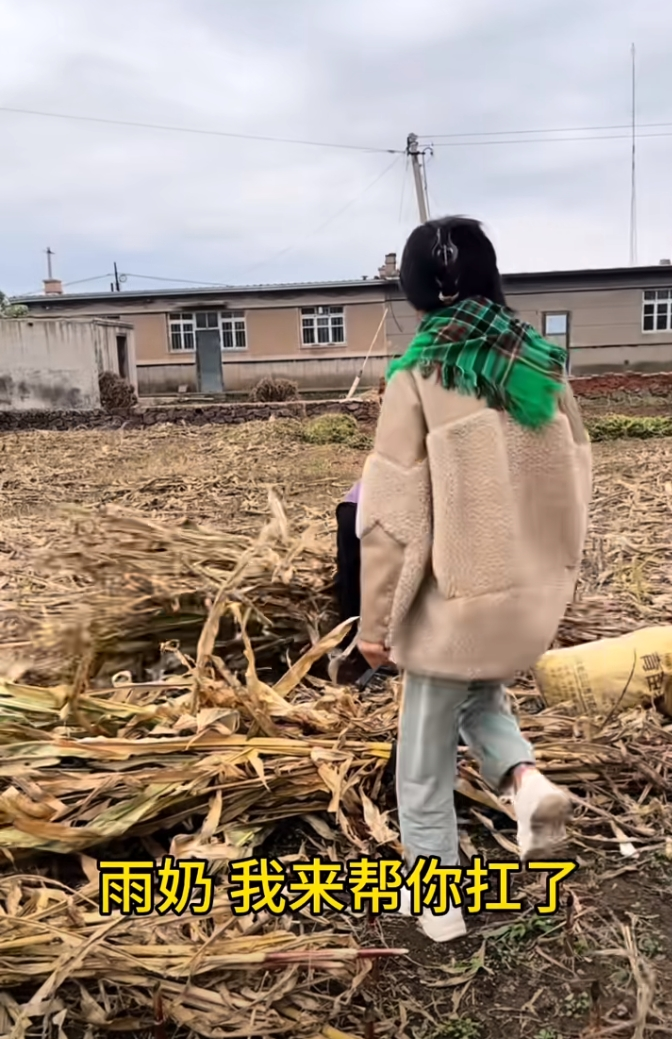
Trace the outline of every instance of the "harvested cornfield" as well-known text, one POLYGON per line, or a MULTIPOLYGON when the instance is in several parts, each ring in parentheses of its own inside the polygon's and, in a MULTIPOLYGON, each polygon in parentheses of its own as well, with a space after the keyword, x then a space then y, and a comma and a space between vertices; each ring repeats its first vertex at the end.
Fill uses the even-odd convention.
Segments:
MULTIPOLYGON (((528 676, 521 676, 512 698, 544 770, 571 790, 576 808, 570 851, 579 868, 565 884, 556 914, 544 918, 534 910, 543 900, 539 878, 521 874, 513 883, 520 910, 469 919, 470 936, 455 948, 429 947, 411 922, 310 907, 238 915, 232 910, 232 867, 250 856, 277 859, 294 879, 317 857, 344 869, 363 856, 393 858, 399 851, 390 761, 400 693, 396 681, 363 693, 331 684, 323 658, 344 633, 332 630, 333 510, 339 497, 360 473, 366 443, 311 443, 292 422, 222 428, 8 434, 0 439, 3 486, 0 723, 0 850, 8 859, 0 880, 0 1035, 101 1036, 117 1031, 161 1036, 287 1036, 493 1039, 509 1029, 513 1013, 530 1039, 559 1039, 580 1033, 642 1036, 670 1028, 670 910, 661 893, 672 892, 672 725, 652 707, 585 719, 566 707, 544 709, 528 676), (212 879, 212 902, 203 916, 187 897, 186 914, 106 915, 98 861, 163 869, 155 891, 166 896, 177 876, 203 861, 212 879)), ((591 533, 580 588, 559 634, 565 646, 671 620, 669 525, 671 441, 595 444, 596 490, 591 533)), ((462 852, 493 862, 515 858, 515 827, 511 806, 490 792, 466 751, 461 758, 458 781, 462 852)))

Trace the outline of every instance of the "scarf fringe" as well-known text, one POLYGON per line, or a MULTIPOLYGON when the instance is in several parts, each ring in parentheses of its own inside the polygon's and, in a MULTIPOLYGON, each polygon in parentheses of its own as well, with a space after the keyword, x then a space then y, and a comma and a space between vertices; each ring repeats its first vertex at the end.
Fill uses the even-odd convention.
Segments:
POLYGON ((485 399, 488 406, 494 410, 505 411, 519 424, 532 428, 538 428, 548 423, 554 416, 558 400, 562 392, 562 387, 549 377, 546 381, 547 396, 542 396, 536 401, 520 396, 514 392, 504 391, 496 384, 481 374, 466 372, 448 363, 437 362, 432 365, 427 365, 421 373, 426 377, 430 377, 433 371, 438 371, 444 389, 480 400, 485 399))
POLYGON ((388 371, 388 380, 398 371, 416 368, 425 379, 435 373, 445 389, 486 401, 489 408, 505 411, 518 423, 529 428, 538 428, 553 420, 564 385, 566 366, 566 350, 542 337, 531 325, 513 318, 508 310, 485 301, 470 300, 423 319, 417 334, 402 357, 392 362, 388 371), (492 334, 480 327, 475 336, 452 340, 439 338, 440 330, 455 321, 464 329, 486 320, 491 320, 492 334), (507 363, 506 352, 498 345, 506 331, 502 329, 502 317, 506 317, 520 352, 512 353, 507 363), (482 347, 489 345, 493 351, 494 363, 483 360, 482 347))

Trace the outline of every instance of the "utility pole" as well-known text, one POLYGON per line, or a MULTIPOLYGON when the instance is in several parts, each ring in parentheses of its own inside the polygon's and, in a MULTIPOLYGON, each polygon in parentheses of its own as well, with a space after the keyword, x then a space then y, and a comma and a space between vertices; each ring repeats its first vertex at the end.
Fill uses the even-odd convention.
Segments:
POLYGON ((52 263, 52 258, 54 254, 49 246, 45 251, 47 258, 47 268, 48 280, 53 280, 52 263))
POLYGON ((634 266, 637 262, 637 220, 636 197, 636 60, 635 43, 631 47, 632 73, 632 136, 631 159, 631 198, 630 221, 630 265, 634 266))
POLYGON ((429 218, 427 200, 425 192, 425 184, 423 181, 423 173, 420 164, 421 153, 418 148, 418 139, 416 134, 408 134, 406 153, 410 158, 412 166, 419 212, 420 218, 423 224, 427 222, 429 218))
POLYGON ((116 260, 113 267, 114 271, 114 283, 116 293, 121 291, 120 287, 120 283, 116 260))

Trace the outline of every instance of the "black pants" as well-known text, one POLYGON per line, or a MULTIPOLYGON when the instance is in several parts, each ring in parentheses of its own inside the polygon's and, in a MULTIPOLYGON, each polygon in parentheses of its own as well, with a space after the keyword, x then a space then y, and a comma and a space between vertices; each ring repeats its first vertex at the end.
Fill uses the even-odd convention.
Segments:
MULTIPOLYGON (((342 622, 361 615, 361 583, 360 571, 361 565, 360 542, 356 532, 356 523, 357 507, 354 503, 344 502, 338 506, 336 513, 337 523, 337 575, 336 582, 340 621, 342 622)), ((369 666, 356 648, 350 657, 351 667, 362 674, 369 672, 369 666)), ((351 629, 340 644, 343 650, 352 640, 355 632, 351 629)))
MULTIPOLYGON (((336 586, 340 623, 360 616, 361 605, 360 563, 361 565, 360 542, 356 532, 357 505, 350 502, 342 502, 336 509, 337 529, 337 569, 336 586)), ((368 671, 368 665, 356 648, 350 655, 350 667, 358 674, 368 671)), ((342 640, 339 648, 344 649, 354 638, 355 630, 351 629, 342 640)))
MULTIPOLYGON (((357 506, 350 502, 342 502, 336 510, 337 528, 337 576, 336 581, 339 611, 339 617, 341 622, 360 615, 361 605, 360 564, 360 543, 356 533, 356 522, 357 506)), ((351 632, 344 641, 352 640, 351 632)))

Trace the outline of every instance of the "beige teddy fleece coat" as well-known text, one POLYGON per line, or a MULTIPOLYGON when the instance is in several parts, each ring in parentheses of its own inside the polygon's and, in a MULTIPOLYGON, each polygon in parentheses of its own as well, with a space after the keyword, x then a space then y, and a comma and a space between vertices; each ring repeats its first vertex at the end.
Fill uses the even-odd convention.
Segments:
POLYGON ((576 584, 587 530, 592 474, 590 446, 571 387, 566 384, 555 419, 540 431, 523 428, 505 414, 488 408, 485 402, 444 389, 438 379, 403 370, 391 378, 384 396, 373 451, 365 466, 358 516, 362 563, 361 639, 391 647, 393 662, 410 673, 463 680, 508 680, 515 672, 530 668, 552 643, 576 584))

